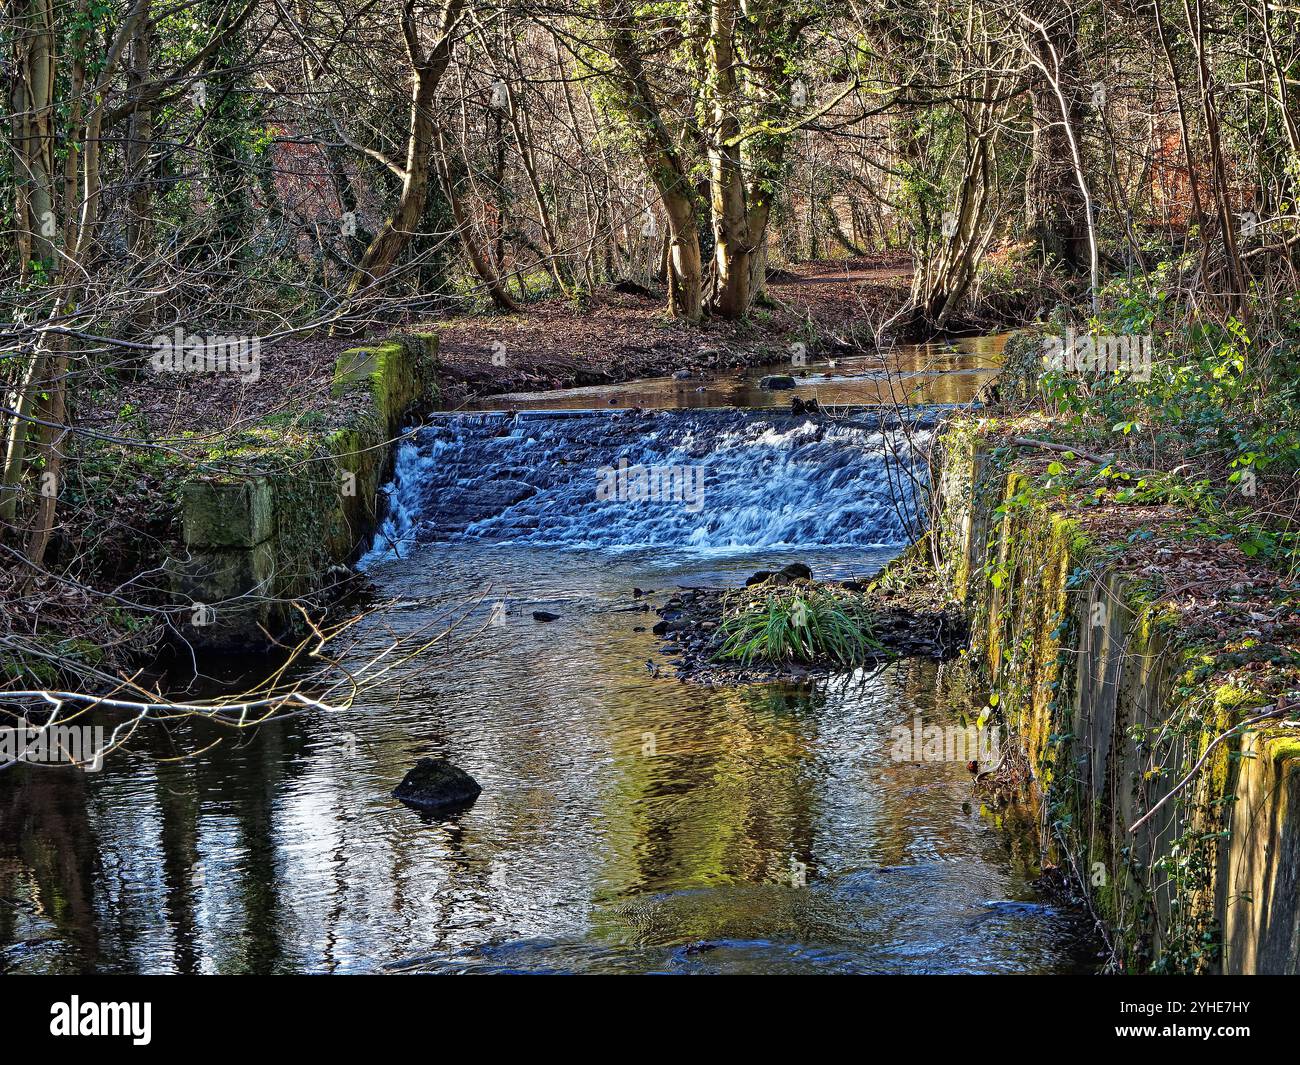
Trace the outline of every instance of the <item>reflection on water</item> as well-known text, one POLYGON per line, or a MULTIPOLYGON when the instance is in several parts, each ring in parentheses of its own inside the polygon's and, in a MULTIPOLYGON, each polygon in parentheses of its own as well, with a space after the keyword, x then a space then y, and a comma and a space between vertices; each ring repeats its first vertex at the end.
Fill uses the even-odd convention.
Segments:
MULTIPOLYGON (((273 972, 278 971, 708 971, 1061 972, 1090 965, 1067 917, 1039 904, 1004 835, 979 816, 964 765, 891 761, 890 727, 952 717, 936 700, 935 666, 906 660, 877 673, 803 685, 707 690, 652 674, 657 644, 631 590, 735 579, 772 559, 754 554, 707 559, 668 550, 607 556, 597 552, 438 543, 371 570, 378 590, 403 599, 394 625, 416 628, 490 589, 453 645, 410 667, 344 712, 308 715, 235 738, 193 725, 149 732, 97 774, 25 766, 0 775, 0 969, 15 971, 273 972), (484 793, 471 809, 443 822, 422 817, 387 794, 417 757, 444 754, 477 776, 484 793), (503 626, 488 623, 496 599, 510 604, 503 626), (540 607, 562 615, 549 625, 531 619, 540 607)), ((809 551, 800 555, 825 575, 870 572, 889 552, 858 552, 848 561, 809 551)), ((365 641, 380 648, 389 634, 376 623, 365 641)))
POLYGON ((805 366, 779 365, 696 375, 685 379, 657 378, 610 385, 482 397, 465 405, 464 409, 482 411, 547 409, 632 408, 789 407, 792 396, 818 400, 822 405, 933 404, 964 404, 970 402, 1000 365, 1008 333, 918 344, 900 345, 880 353, 845 355, 833 360, 807 358, 805 366), (795 377, 795 390, 770 390, 759 387, 762 377, 784 374, 795 377))

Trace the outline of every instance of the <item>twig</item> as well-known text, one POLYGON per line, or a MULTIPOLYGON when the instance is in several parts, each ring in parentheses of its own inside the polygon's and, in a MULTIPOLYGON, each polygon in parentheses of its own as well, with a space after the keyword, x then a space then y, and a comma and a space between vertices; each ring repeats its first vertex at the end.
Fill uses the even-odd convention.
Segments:
POLYGON ((1290 711, 1293 706, 1275 708, 1265 713, 1240 722, 1218 736, 1207 745, 1206 749, 1191 770, 1160 800, 1130 827, 1129 832, 1134 833, 1162 807, 1191 781, 1204 765, 1211 754, 1221 742, 1250 726, 1264 721, 1277 718, 1290 711))

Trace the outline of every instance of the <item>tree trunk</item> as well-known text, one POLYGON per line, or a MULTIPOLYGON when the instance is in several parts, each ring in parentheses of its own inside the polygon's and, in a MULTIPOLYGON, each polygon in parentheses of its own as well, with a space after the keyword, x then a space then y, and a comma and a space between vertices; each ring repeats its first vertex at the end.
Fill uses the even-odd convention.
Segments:
POLYGON ((702 266, 694 191, 685 164, 672 140, 652 91, 633 34, 636 17, 627 0, 602 0, 601 9, 609 25, 610 51, 618 70, 618 84, 633 119, 633 126, 648 174, 659 192, 668 217, 672 247, 669 292, 669 309, 674 316, 698 323, 703 313, 702 266))
MULTIPOLYGON (((458 239, 471 266, 483 282, 493 302, 498 308, 512 312, 518 312, 520 307, 507 291, 473 238, 472 223, 455 188, 455 182, 447 162, 448 150, 444 139, 439 135, 437 158, 438 174, 456 226, 458 239)), ((522 275, 520 275, 521 293, 522 289, 522 275)))
POLYGON ((430 172, 434 133, 433 103, 437 88, 451 58, 452 33, 466 0, 447 0, 441 15, 438 38, 426 58, 419 42, 414 17, 414 0, 406 0, 402 20, 402 29, 411 63, 412 79, 405 163, 400 169, 401 186, 397 204, 366 250, 355 272, 347 294, 351 296, 378 284, 390 272, 414 235, 425 208, 430 172))
POLYGON ((1049 75, 1037 69, 1031 91, 1033 128, 1032 158, 1026 180, 1026 221, 1028 235, 1047 261, 1058 262, 1078 272, 1088 269, 1090 258, 1085 200, 1073 173, 1070 131, 1082 129, 1084 92, 1079 80, 1078 12, 1068 11, 1047 16, 1042 24, 1048 37, 1031 29, 1027 44, 1035 60, 1048 68, 1059 82, 1060 99, 1049 75), (1059 99, 1066 100, 1065 115, 1059 99))
POLYGON ((55 18, 53 0, 27 0, 18 6, 16 59, 18 68, 12 80, 14 177, 19 236, 20 272, 27 273, 30 259, 53 264, 55 256, 54 154, 55 18))
POLYGON ((134 257, 141 258, 146 254, 152 232, 150 213, 153 181, 150 172, 150 153, 153 135, 153 104, 144 95, 144 86, 148 84, 151 45, 154 38, 154 21, 146 16, 138 25, 131 44, 131 56, 127 74, 128 97, 138 101, 129 115, 125 152, 125 164, 129 189, 127 200, 127 246, 134 257))

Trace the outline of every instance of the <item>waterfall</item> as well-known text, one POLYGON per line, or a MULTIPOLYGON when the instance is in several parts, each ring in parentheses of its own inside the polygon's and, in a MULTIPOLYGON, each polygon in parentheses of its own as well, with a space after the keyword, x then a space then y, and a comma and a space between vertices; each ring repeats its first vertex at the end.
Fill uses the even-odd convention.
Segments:
POLYGON ((726 410, 443 415, 434 419, 397 450, 394 480, 386 487, 387 515, 362 566, 407 554, 413 545, 441 540, 574 548, 637 549, 668 547, 713 552, 789 547, 878 547, 905 544, 915 535, 922 498, 917 482, 926 472, 921 458, 939 411, 919 409, 904 421, 874 412, 819 418, 730 409, 726 410))

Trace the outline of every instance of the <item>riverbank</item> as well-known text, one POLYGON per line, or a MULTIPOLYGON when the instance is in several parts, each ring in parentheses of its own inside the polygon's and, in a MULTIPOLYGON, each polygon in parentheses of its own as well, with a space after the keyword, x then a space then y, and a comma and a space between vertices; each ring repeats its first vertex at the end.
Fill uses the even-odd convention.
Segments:
POLYGON ((296 419, 270 414, 211 435, 190 433, 144 444, 90 428, 74 437, 61 498, 64 525, 49 555, 53 564, 76 562, 70 573, 7 571, 5 587, 12 607, 0 639, 0 663, 11 689, 129 690, 124 675, 167 647, 188 657, 199 651, 266 651, 309 630, 309 614, 319 615, 352 579, 347 567, 374 532, 381 484, 391 470, 392 444, 408 419, 426 413, 437 401, 437 338, 423 333, 341 351, 331 368, 327 401, 296 419))
POLYGON ((1037 412, 1003 411, 954 417, 942 431, 932 531, 940 581, 966 608, 972 626, 967 658, 976 677, 996 695, 998 720, 1014 735, 1025 758, 1024 794, 1039 809, 1039 843, 1046 860, 1073 878, 1107 937, 1115 971, 1296 973, 1300 966, 1294 940, 1300 917, 1294 885, 1300 872, 1300 699, 1300 593, 1293 579, 1267 564, 1252 542, 1230 537, 1176 493, 1148 494, 1133 489, 1154 475, 1135 471, 1114 456, 1097 456, 1093 441, 1076 444, 1037 412))

